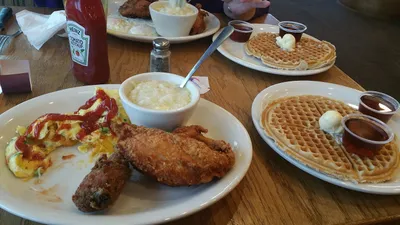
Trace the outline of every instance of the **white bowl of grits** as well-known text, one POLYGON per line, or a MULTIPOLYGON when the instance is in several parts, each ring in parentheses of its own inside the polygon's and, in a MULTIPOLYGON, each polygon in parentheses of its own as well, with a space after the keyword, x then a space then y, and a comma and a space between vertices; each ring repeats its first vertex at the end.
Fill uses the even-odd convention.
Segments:
POLYGON ((189 119, 198 103, 200 98, 200 93, 196 86, 190 80, 183 89, 178 86, 185 78, 171 73, 170 73, 152 72, 132 76, 123 82, 119 90, 119 94, 124 108, 128 116, 133 124, 170 131, 184 124, 189 119))
POLYGON ((160 36, 169 37, 177 37, 188 36, 193 25, 197 17, 198 9, 194 6, 190 4, 185 3, 183 7, 171 7, 168 1, 157 1, 150 4, 149 8, 151 17, 155 26, 157 32, 160 36))

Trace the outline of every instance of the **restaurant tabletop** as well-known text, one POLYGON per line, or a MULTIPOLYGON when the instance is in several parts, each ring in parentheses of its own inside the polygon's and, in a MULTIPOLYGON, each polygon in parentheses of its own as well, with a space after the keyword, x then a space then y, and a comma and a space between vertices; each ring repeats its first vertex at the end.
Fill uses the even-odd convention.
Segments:
MULTIPOLYGON (((387 196, 367 194, 349 190, 330 184, 310 175, 295 167, 275 153, 261 138, 254 127, 251 116, 251 106, 254 99, 259 92, 270 86, 281 82, 297 80, 308 80, 328 82, 346 86, 360 90, 364 89, 336 66, 327 71, 317 75, 298 77, 279 76, 255 71, 236 64, 219 53, 215 53, 204 62, 195 75, 200 76, 208 76, 211 90, 202 97, 224 108, 240 120, 249 133, 253 144, 253 160, 247 174, 237 187, 224 198, 206 209, 169 224, 233 224, 237 225, 264 224, 368 224, 389 221, 400 221, 400 196, 387 196)), ((31 98, 59 90, 83 85, 72 74, 68 40, 57 36, 53 37, 38 51, 30 45, 25 35, 18 35, 0 56, 0 60, 11 59, 25 59, 30 60, 31 77, 33 89, 31 94, 0 95, 0 114, 31 98)), ((108 46, 111 77, 109 83, 118 84, 131 76, 148 71, 151 45, 121 39, 108 35, 108 46)), ((211 43, 211 36, 197 41, 183 44, 175 44, 171 46, 171 72, 185 76, 211 43)), ((0 209, 0 224, 12 225, 17 224, 39 224, 15 216, 0 209)), ((17 28, 15 19, 8 22, 8 32, 12 33, 17 28)), ((28 8, 28 10, 43 13, 49 13, 53 10, 43 8, 28 8)), ((222 15, 218 15, 224 27, 228 19, 222 15)), ((25 8, 14 7, 14 13, 25 8)), ((262 17, 252 22, 264 22, 262 17)))

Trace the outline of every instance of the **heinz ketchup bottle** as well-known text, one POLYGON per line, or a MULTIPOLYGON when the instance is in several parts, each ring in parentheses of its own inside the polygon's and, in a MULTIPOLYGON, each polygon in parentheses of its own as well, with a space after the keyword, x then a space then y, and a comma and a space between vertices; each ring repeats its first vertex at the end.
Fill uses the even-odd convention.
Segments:
POLYGON ((108 81, 110 72, 108 58, 107 36, 106 29, 106 17, 101 0, 67 0, 66 7, 65 6, 67 17, 67 29, 69 38, 72 61, 73 61, 73 73, 78 80, 87 84, 96 84, 105 83, 108 81))

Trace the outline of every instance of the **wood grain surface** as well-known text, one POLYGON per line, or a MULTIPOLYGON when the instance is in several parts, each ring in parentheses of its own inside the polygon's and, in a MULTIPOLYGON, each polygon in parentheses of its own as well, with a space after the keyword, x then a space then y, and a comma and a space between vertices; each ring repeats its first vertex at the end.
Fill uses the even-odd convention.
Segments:
MULTIPOLYGON (((265 88, 280 82, 296 80, 313 80, 334 83, 362 90, 360 86, 338 68, 334 67, 325 73, 304 77, 288 77, 266 74, 248 69, 232 62, 218 53, 214 53, 200 68, 196 75, 209 77, 211 90, 202 97, 216 103, 230 112, 242 122, 251 136, 254 152, 252 165, 241 183, 227 196, 213 205, 193 215, 170 223, 181 225, 227 224, 234 225, 271 224, 353 224, 396 223, 400 215, 400 196, 384 196, 365 194, 344 189, 322 181, 298 169, 276 154, 259 136, 252 122, 251 115, 251 104, 256 95, 265 88)), ((71 62, 67 39, 55 36, 38 51, 31 47, 24 35, 19 35, 0 56, 0 60, 11 59, 30 59, 33 89, 32 94, 8 95, 0 95, 0 113, 5 111, 26 100, 50 92, 83 85, 75 79, 71 71, 71 62)), ((148 71, 150 44, 137 43, 109 36, 108 40, 111 75, 110 83, 120 83, 130 76, 148 71)), ((172 55, 171 64, 173 73, 185 75, 200 57, 211 42, 211 38, 206 38, 198 41, 171 46, 172 55)), ((10 225, 23 224, 38 224, 10 214, 0 209, 0 224, 10 225)), ((15 21, 11 21, 9 32, 16 28, 15 21)), ((28 9, 43 13, 50 11, 47 9, 28 9)), ((219 15, 224 25, 227 19, 219 15)), ((14 8, 15 12, 22 8, 14 8)))

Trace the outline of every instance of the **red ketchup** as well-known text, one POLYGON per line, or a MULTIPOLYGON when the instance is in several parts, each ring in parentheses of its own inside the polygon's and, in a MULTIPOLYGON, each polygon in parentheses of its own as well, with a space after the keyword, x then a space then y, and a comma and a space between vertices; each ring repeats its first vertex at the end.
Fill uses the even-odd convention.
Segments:
MULTIPOLYGON (((40 117, 28 126, 27 130, 24 135, 17 138, 15 145, 16 149, 23 154, 23 157, 32 160, 43 160, 44 156, 37 152, 32 151, 32 146, 27 142, 36 142, 37 144, 40 142, 39 138, 41 130, 43 129, 47 121, 55 121, 76 120, 81 121, 81 129, 76 137, 81 141, 85 136, 102 127, 108 127, 112 133, 111 126, 111 121, 118 113, 118 107, 114 98, 110 98, 103 90, 97 90, 96 95, 87 101, 84 105, 79 108, 79 110, 72 115, 53 113, 46 114, 40 117), (95 103, 97 99, 101 99, 102 101, 98 107, 92 111, 87 112, 85 115, 77 115, 77 112, 81 109, 88 109, 95 103), (104 112, 107 112, 104 123, 99 124, 98 120, 102 117, 104 112)), ((59 127, 59 129, 71 129, 71 124, 64 124, 59 127)), ((53 139, 53 141, 61 140, 62 138, 60 135, 56 135, 53 139)))
POLYGON ((86 84, 99 84, 108 82, 110 72, 108 58, 107 36, 106 29, 106 19, 105 14, 101 0, 68 0, 66 4, 67 24, 67 29, 69 38, 72 61, 73 61, 73 73, 78 80, 86 84))

